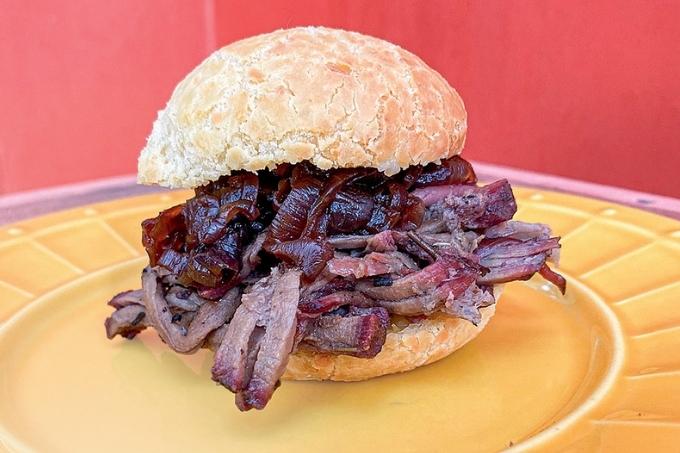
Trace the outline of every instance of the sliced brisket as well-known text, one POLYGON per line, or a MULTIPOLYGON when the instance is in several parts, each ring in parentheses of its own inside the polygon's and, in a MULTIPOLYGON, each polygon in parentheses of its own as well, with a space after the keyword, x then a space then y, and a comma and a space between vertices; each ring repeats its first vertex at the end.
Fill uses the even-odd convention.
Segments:
POLYGON ((142 282, 144 293, 145 314, 160 336, 173 350, 183 353, 191 353, 200 347, 208 334, 228 321, 239 295, 239 291, 236 287, 218 301, 209 301, 200 306, 196 315, 187 329, 173 322, 173 313, 164 295, 162 286, 154 269, 148 267, 143 271, 142 282))
MULTIPOLYGON (((508 282, 516 280, 526 280, 543 268, 547 259, 560 247, 558 238, 520 240, 508 238, 486 239, 481 242, 475 253, 479 257, 480 265, 487 269, 486 273, 480 276, 477 281, 482 284, 492 284, 508 282)), ((561 290, 562 284, 558 284, 561 290)))
POLYGON ((140 332, 145 329, 148 325, 145 319, 145 310, 143 305, 131 304, 119 308, 109 317, 105 321, 105 325, 107 337, 111 340, 115 335, 120 335, 128 339, 132 339, 140 332))
POLYGON ((353 277, 357 279, 384 274, 397 274, 402 275, 414 272, 418 269, 417 264, 410 257, 405 254, 396 252, 384 253, 373 252, 361 257, 352 257, 350 256, 334 258, 327 263, 327 268, 330 273, 344 277, 353 277))
POLYGON ((132 304, 143 305, 143 290, 139 289, 137 290, 131 290, 122 292, 114 296, 107 304, 117 309, 127 306, 132 304))
POLYGON ((385 309, 376 307, 363 309, 352 307, 346 316, 330 314, 322 316, 315 320, 314 328, 304 337, 303 344, 311 346, 315 351, 334 354, 342 354, 365 358, 373 357, 379 353, 384 343, 389 323, 389 315, 385 309))
POLYGON ((511 188, 507 180, 501 180, 486 186, 480 187, 469 185, 432 186, 414 190, 414 195, 421 198, 424 204, 429 207, 434 205, 436 209, 455 214, 462 227, 469 229, 481 229, 490 227, 504 221, 510 220, 515 213, 517 208, 511 188))
POLYGON ((212 371, 213 379, 237 394, 236 401, 240 409, 263 408, 270 399, 280 377, 285 370, 293 345, 296 328, 296 316, 300 293, 300 272, 292 270, 281 273, 275 268, 270 276, 262 280, 242 296, 242 301, 226 331, 222 343, 217 351, 212 371), (252 339, 259 327, 265 329, 260 339, 252 339), (252 348, 258 349, 256 354, 252 348), (252 361, 255 353, 256 360, 252 361))

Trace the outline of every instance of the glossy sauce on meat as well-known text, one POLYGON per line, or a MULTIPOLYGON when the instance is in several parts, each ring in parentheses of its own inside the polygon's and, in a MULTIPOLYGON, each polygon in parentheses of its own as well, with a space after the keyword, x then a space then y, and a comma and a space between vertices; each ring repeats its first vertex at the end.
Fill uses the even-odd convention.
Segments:
POLYGON ((369 168, 321 170, 306 162, 280 165, 272 171, 237 172, 196 189, 192 198, 142 223, 143 243, 149 257, 149 267, 143 272, 142 289, 118 294, 109 303, 115 310, 105 323, 107 337, 122 336, 130 339, 149 326, 155 329, 168 346, 179 353, 191 353, 203 346, 216 350, 212 379, 234 392, 236 404, 242 410, 264 408, 278 385, 291 353, 300 347, 322 354, 341 354, 364 358, 374 357, 382 350, 391 322, 416 322, 437 311, 477 324, 482 320, 482 309, 494 303, 493 284, 526 279, 537 273, 565 292, 566 281, 546 264, 558 261, 560 244, 547 225, 511 221, 517 208, 510 184, 503 180, 481 187, 470 164, 458 156, 425 167, 415 166, 390 177, 369 168))

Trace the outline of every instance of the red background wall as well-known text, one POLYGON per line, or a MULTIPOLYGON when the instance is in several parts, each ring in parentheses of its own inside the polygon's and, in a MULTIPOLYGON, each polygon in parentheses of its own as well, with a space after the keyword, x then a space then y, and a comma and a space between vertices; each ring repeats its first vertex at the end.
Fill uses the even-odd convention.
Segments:
POLYGON ((680 2, 612 1, 412 1, 382 0, 345 2, 280 0, 265 2, 204 0, 196 3, 179 0, 23 2, 0 1, 0 194, 15 191, 135 172, 136 158, 158 109, 162 108, 177 81, 216 47, 246 36, 288 26, 318 24, 347 28, 389 39, 412 51, 442 73, 462 94, 469 112, 468 158, 680 197, 680 2))

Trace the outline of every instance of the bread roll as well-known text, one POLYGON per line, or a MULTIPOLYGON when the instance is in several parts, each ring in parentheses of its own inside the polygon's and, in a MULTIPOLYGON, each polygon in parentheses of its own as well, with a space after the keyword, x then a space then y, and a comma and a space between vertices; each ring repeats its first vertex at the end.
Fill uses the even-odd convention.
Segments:
POLYGON ((174 187, 193 188, 238 170, 254 171, 307 160, 322 169, 362 166, 376 168, 391 175, 412 165, 438 162, 461 152, 467 132, 467 115, 461 98, 442 76, 413 54, 391 43, 357 33, 319 27, 306 27, 281 30, 235 42, 216 51, 191 72, 176 88, 165 108, 159 113, 148 141, 139 158, 138 179, 140 183, 174 187))

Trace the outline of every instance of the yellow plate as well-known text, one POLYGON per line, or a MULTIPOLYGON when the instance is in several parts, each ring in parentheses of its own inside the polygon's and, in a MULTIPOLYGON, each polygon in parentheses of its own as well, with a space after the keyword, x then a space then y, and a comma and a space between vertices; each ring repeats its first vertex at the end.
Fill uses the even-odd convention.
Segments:
POLYGON ((146 331, 134 341, 106 340, 102 321, 111 310, 104 303, 118 291, 139 286, 139 274, 146 260, 139 242, 141 220, 188 196, 187 192, 129 198, 51 215, 0 229, 0 449, 60 452, 147 451, 497 451, 503 449, 638 451, 678 449, 680 439, 680 222, 621 206, 550 192, 515 189, 520 206, 518 219, 548 223, 563 237, 562 270, 569 280, 569 291, 564 299, 540 278, 508 285, 492 321, 477 340, 443 361, 412 372, 358 383, 284 383, 264 412, 238 413, 231 394, 210 381, 211 354, 204 351, 188 357, 169 352, 152 331, 146 331))

